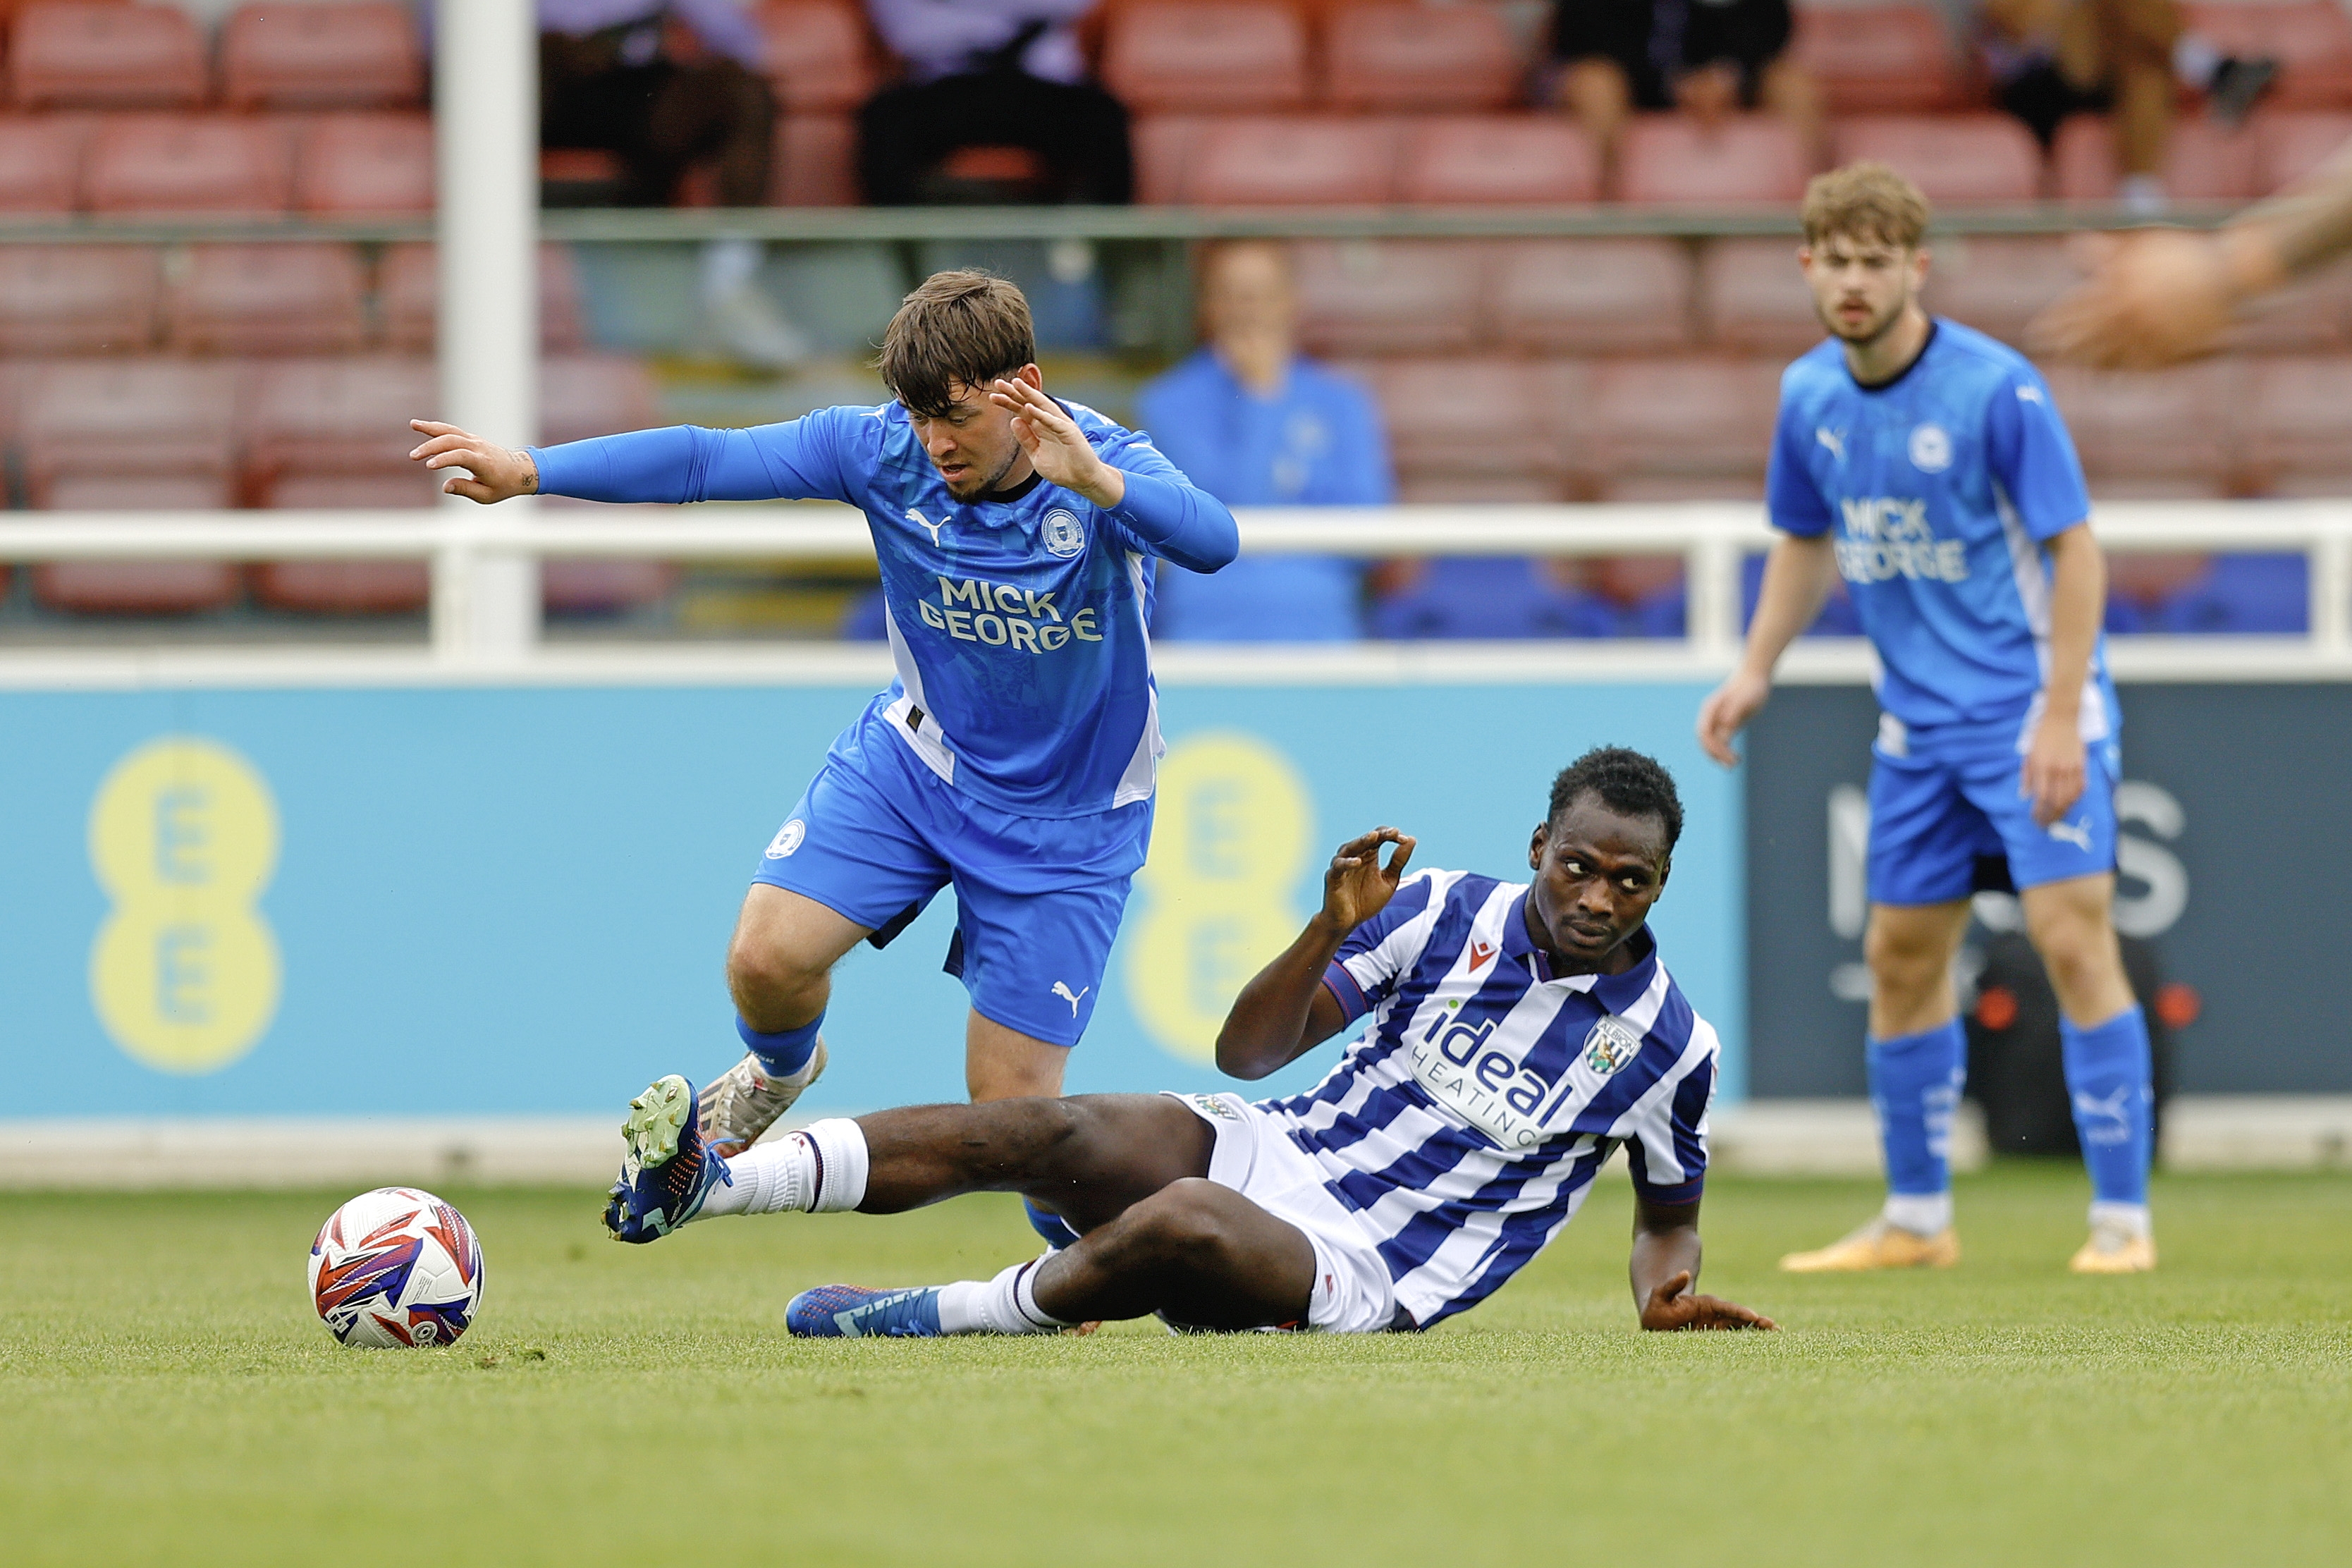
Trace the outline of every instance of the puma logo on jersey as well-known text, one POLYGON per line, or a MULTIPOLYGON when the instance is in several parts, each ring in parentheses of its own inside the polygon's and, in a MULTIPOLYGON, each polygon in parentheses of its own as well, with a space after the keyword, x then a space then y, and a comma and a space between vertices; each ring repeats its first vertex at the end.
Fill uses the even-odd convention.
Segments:
POLYGON ((925 528, 929 533, 935 548, 940 548, 941 542, 940 535, 951 518, 943 518, 939 523, 933 523, 918 509, 908 508, 906 514, 908 519, 925 528))
POLYGON ((2072 843, 2087 854, 2092 850, 2091 826, 2090 819, 2087 816, 2078 823, 2067 823, 2063 820, 2051 824, 2046 830, 2049 837, 2059 841, 2072 843))
POLYGON ((1832 430, 1825 426, 1816 426, 1816 441, 1831 452, 1838 462, 1843 463, 1846 457, 1843 431, 1832 430))
POLYGON ((1052 994, 1068 1001, 1075 1019, 1082 998, 1091 991, 1091 986, 1084 988, 1074 994, 1063 981, 1056 980, 1052 988, 1052 994))

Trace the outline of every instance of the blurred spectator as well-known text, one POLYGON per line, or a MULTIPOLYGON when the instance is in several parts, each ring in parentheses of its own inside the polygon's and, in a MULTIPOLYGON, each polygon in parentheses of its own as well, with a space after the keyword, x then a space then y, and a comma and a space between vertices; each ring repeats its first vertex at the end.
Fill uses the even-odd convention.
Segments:
MULTIPOLYGON (((777 104, 761 71, 765 46, 760 28, 737 0, 540 0, 541 146, 604 149, 617 154, 623 168, 621 203, 629 205, 667 205, 688 166, 708 159, 716 163, 719 202, 727 206, 758 206, 768 201, 777 104)), ((806 342, 757 285, 762 248, 753 240, 721 240, 703 249, 701 289, 707 325, 719 344, 743 362, 784 369, 806 357, 806 342)))
POLYGON ((1979 0, 1979 47, 2001 107, 2028 125, 2047 149, 2063 118, 2077 111, 2114 111, 2119 169, 2119 199, 2142 214, 2161 211, 2167 204, 2162 177, 2178 84, 2206 93, 2212 115, 2226 124, 2239 123, 2276 76, 2277 63, 2269 58, 2242 58, 2223 56, 2208 41, 2185 30, 2178 0, 1979 0))
MULTIPOLYGON (((1201 487, 1229 505, 1380 505, 1394 500, 1384 430, 1371 399, 1360 387, 1302 357, 1297 349, 1294 283, 1287 251, 1274 242, 1246 241, 1217 245, 1204 257, 1200 285, 1205 346, 1142 389, 1138 401, 1142 426, 1162 450, 1201 487)), ((1350 639, 1361 636, 1360 566, 1343 558, 1245 554, 1212 576, 1170 572, 1161 582, 1154 634, 1175 638, 1229 641, 1308 641, 1350 639)))
POLYGON ((1630 111, 1680 110, 1710 123, 1740 110, 1764 109, 1792 122, 1816 162, 1826 162, 1826 135, 1821 91, 1809 75, 1785 54, 1793 27, 1789 0, 1555 0, 1553 26, 1558 101, 1593 135, 1605 158, 1613 160, 1619 134, 1630 111))
POLYGON ((877 93, 861 113, 861 175, 866 199, 877 205, 913 205, 929 196, 940 164, 961 148, 1018 148, 1035 157, 1049 200, 1124 205, 1132 198, 1133 174, 1128 116, 1119 101, 1090 80, 1074 25, 1097 0, 866 0, 869 14, 886 43, 907 64, 908 79, 877 93))

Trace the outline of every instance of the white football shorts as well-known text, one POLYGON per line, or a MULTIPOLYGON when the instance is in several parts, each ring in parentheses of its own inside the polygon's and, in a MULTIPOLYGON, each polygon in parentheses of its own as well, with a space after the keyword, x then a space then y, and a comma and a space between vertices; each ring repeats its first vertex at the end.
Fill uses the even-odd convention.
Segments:
POLYGON ((1340 1332, 1380 1332, 1394 1327, 1398 1312, 1392 1280, 1371 1237, 1353 1212, 1328 1189, 1318 1164, 1289 1139, 1276 1120, 1235 1093, 1198 1094, 1166 1091, 1216 1130, 1209 1179, 1237 1193, 1303 1232, 1315 1250, 1317 1278, 1310 1298, 1307 1322, 1315 1330, 1340 1332))

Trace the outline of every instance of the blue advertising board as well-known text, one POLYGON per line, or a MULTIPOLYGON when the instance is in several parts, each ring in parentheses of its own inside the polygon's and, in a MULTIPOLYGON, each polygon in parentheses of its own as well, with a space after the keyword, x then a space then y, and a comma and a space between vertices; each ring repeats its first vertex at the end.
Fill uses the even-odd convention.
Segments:
MULTIPOLYGON (((614 1110, 654 1073, 710 1073, 736 1055, 720 962, 752 866, 866 690, 847 687, 453 688, 0 691, 0 1070, 13 1089, 9 1115, 509 1115, 614 1110)), ((1311 912, 1332 847, 1383 822, 1420 836, 1416 864, 1519 875, 1553 773, 1587 745, 1613 741, 1655 752, 1679 777, 1689 821, 1655 924, 1668 964, 1727 1042, 1727 1091, 1743 1081, 1742 823, 1736 781, 1703 760, 1690 738, 1697 686, 1661 684, 1178 685, 1162 693, 1168 741, 1155 841, 1068 1081, 1073 1090, 1218 1087, 1208 1047, 1234 991, 1311 912)), ((885 952, 860 948, 841 967, 827 1032, 834 1061, 814 1107, 847 1110, 962 1097, 963 992, 940 967, 954 916, 946 896, 885 952)), ((1274 1090, 1311 1083, 1331 1058, 1320 1050, 1267 1084, 1274 1090)))

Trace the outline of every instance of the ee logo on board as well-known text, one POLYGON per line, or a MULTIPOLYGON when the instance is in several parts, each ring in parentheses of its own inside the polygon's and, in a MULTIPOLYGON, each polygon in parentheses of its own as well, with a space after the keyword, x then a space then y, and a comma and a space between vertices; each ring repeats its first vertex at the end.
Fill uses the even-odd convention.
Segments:
POLYGON ((246 1055, 268 1029, 278 1005, 282 967, 275 934, 255 905, 275 874, 279 844, 278 810, 266 782, 245 758, 215 740, 172 735, 139 747, 116 764, 99 787, 89 819, 89 851, 94 875, 113 905, 92 946, 89 976, 93 1006, 106 1031, 127 1054, 151 1068, 186 1075, 216 1071, 246 1055))

